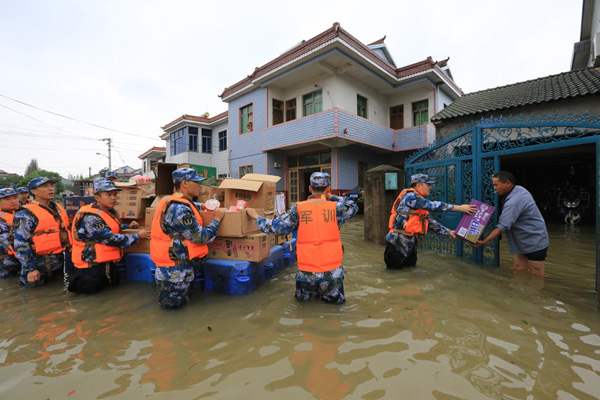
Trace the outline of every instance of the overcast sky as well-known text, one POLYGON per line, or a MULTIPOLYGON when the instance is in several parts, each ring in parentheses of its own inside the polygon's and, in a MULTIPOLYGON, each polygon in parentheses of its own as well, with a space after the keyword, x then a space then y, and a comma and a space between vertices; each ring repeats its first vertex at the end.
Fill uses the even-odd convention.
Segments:
POLYGON ((569 71, 573 44, 579 40, 582 0, 476 0, 312 1, 290 2, 286 1, 188 0, 131 1, 127 0, 0 0, 0 136, 1 144, 0 170, 22 174, 31 159, 36 157, 41 168, 58 172, 65 178, 69 173, 87 175, 90 167, 93 173, 108 165, 106 142, 98 139, 112 137, 114 145, 112 161, 113 169, 123 166, 142 167, 138 156, 153 146, 165 146, 160 139, 161 127, 184 114, 198 115, 208 112, 213 116, 228 109, 218 96, 222 91, 303 39, 308 39, 331 27, 335 21, 365 45, 386 36, 385 43, 399 67, 431 57, 440 60, 450 57, 449 66, 458 85, 467 93, 569 71), (111 129, 103 129, 48 113, 40 109, 111 129))

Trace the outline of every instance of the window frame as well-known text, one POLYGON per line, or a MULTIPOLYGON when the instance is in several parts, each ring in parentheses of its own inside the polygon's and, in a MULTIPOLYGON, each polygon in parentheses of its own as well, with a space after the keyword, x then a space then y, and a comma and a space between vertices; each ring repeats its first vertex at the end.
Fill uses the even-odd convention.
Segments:
POLYGON ((357 93, 357 116, 367 119, 368 117, 368 98, 364 97, 357 93), (364 100, 364 106, 361 106, 360 101, 361 99, 364 100), (364 115, 361 115, 361 109, 364 113, 364 115))
POLYGON ((413 120, 413 126, 420 126, 429 123, 429 112, 428 114, 429 106, 429 99, 425 99, 419 101, 413 102, 411 104, 413 120), (418 108, 420 104, 425 104, 425 108, 418 108), (425 123, 416 123, 419 122, 423 122, 423 113, 425 116, 425 123))
POLYGON ((202 147, 202 151, 200 151, 204 154, 212 154, 212 130, 208 129, 201 129, 202 147))
POLYGON ((227 130, 224 130, 219 132, 218 133, 219 147, 219 151, 226 151, 227 149, 227 130), (224 145, 223 147, 223 143, 224 141, 224 145), (221 135, 224 134, 223 136, 221 135))
POLYGON ((187 142, 188 144, 188 151, 191 152, 198 152, 198 128, 196 127, 187 127, 188 131, 188 138, 187 142), (195 129, 195 133, 193 133, 189 130, 194 129, 195 129))
POLYGON ((253 102, 249 102, 251 103, 246 104, 238 109, 239 119, 238 118, 239 126, 239 134, 242 135, 248 133, 253 132, 253 102), (248 121, 245 125, 243 124, 244 120, 244 115, 248 115, 248 121), (245 114, 242 112, 249 107, 251 110, 245 114))
POLYGON ((320 89, 313 91, 302 96, 302 109, 304 117, 317 114, 323 111, 323 89, 320 89), (307 107, 312 107, 312 113, 307 113, 307 107), (316 106, 320 104, 320 110, 316 111, 316 106), (317 94, 320 95, 320 99, 315 100, 317 94), (310 96, 311 98, 307 103, 307 99, 310 96))
POLYGON ((244 164, 238 166, 238 178, 240 179, 245 175, 249 173, 253 173, 254 172, 253 169, 254 164, 244 164), (249 170, 242 175, 242 168, 249 168, 249 170))

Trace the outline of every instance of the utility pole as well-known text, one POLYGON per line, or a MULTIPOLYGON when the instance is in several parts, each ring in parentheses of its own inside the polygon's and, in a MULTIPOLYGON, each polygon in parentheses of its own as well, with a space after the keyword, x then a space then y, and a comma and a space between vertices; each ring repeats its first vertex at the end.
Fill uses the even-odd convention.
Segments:
POLYGON ((110 171, 112 171, 112 164, 111 151, 111 147, 112 139, 110 138, 104 138, 102 139, 98 139, 101 141, 107 141, 108 149, 109 170, 110 171))
POLYGON ((89 177, 93 176, 91 174, 91 167, 89 167, 89 177))

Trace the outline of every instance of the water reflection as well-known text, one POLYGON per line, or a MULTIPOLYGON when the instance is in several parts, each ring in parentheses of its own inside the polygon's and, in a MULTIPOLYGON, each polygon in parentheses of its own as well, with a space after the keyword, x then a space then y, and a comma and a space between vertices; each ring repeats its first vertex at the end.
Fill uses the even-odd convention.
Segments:
POLYGON ((386 271, 382 259, 383 248, 362 242, 362 222, 355 220, 344 226, 347 304, 338 307, 318 302, 298 303, 293 297, 293 269, 288 269, 247 296, 228 296, 198 292, 189 307, 176 312, 163 312, 156 304, 153 286, 134 282, 93 296, 62 295, 58 283, 32 291, 18 288, 14 280, 0 281, 0 398, 82 398, 97 399, 112 398, 195 399, 199 398, 384 399, 457 399, 597 398, 600 391, 600 318, 595 309, 594 277, 595 233, 583 225, 576 233, 557 226, 551 230, 551 246, 543 289, 512 274, 512 257, 503 249, 499 270, 477 266, 456 258, 425 251, 419 254, 419 267, 403 271, 386 271))

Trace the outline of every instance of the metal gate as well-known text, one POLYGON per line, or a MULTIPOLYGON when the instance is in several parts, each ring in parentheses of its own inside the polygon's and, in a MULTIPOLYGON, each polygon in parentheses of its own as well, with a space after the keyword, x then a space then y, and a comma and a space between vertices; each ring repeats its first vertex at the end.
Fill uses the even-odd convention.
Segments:
MULTIPOLYGON (((494 205, 498 210, 498 199, 492 186, 491 175, 501 170, 500 157, 505 155, 568 147, 586 144, 593 144, 596 150, 595 165, 596 199, 595 203, 596 227, 596 281, 598 286, 599 257, 598 253, 599 221, 598 213, 600 173, 599 159, 600 151, 600 115, 577 115, 573 114, 563 115, 557 113, 553 115, 506 117, 483 119, 464 126, 461 130, 450 133, 436 142, 412 155, 406 160, 405 169, 407 176, 420 172, 434 177, 437 182, 429 198, 455 204, 469 203, 472 198, 494 205)), ((474 249, 463 242, 450 239, 444 236, 427 235, 422 243, 424 247, 454 254, 481 264, 499 266, 498 241, 496 240, 481 248, 474 249)), ((438 213, 433 216, 450 228, 456 227, 461 216, 456 213, 438 213)), ((495 224, 489 223, 483 235, 489 234, 495 224)), ((495 213, 493 222, 497 222, 497 213, 495 213)))

